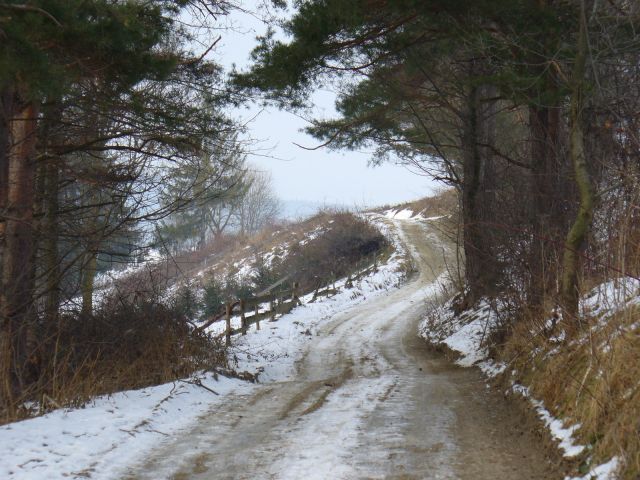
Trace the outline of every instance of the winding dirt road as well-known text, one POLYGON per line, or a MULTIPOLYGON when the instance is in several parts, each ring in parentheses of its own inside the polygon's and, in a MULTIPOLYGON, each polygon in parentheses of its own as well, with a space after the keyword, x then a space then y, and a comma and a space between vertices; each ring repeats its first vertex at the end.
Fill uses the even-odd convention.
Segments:
POLYGON ((419 273, 400 288, 366 302, 331 319, 309 343, 308 349, 298 365, 298 376, 291 381, 266 384, 248 396, 230 395, 191 431, 169 441, 142 464, 131 469, 127 479, 421 479, 552 479, 561 477, 551 464, 537 440, 520 421, 518 413, 486 385, 477 370, 454 367, 439 355, 430 351, 416 333, 426 297, 432 294, 430 285, 444 267, 441 253, 434 251, 437 244, 425 233, 424 226, 414 222, 397 222, 411 251, 419 273))

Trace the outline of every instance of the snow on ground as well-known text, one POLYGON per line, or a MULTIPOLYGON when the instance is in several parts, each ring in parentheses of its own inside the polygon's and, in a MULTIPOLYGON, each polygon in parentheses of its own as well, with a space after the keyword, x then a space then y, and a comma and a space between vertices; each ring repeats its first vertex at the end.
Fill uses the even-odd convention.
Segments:
POLYGON ((581 477, 565 477, 565 480, 614 480, 618 478, 617 471, 619 470, 620 464, 618 457, 614 457, 609 462, 599 465, 592 469, 585 475, 581 477))
POLYGON ((280 259, 286 257, 288 254, 289 248, 289 244, 285 242, 286 243, 274 246, 271 250, 264 254, 263 258, 264 266, 268 268, 271 267, 273 263, 276 259, 280 259))
POLYGON ((379 405, 375 400, 394 384, 387 377, 377 382, 372 382, 364 377, 350 382, 328 397, 323 408, 302 419, 295 432, 296 442, 286 445, 286 455, 281 456, 273 468, 279 473, 278 480, 317 480, 355 478, 362 478, 362 473, 352 461, 346 460, 353 458, 348 454, 361 448, 359 436, 367 418, 379 405))
POLYGON ((426 217, 421 213, 423 212, 415 213, 409 209, 390 209, 383 212, 384 217, 388 219, 395 220, 433 221, 445 218, 445 215, 426 217))
POLYGON ((640 304, 640 280, 632 277, 622 277, 607 281, 595 287, 583 297, 580 305, 581 313, 605 319, 631 306, 640 304))
POLYGON ((327 231, 327 227, 323 225, 320 225, 310 231, 305 233, 303 239, 299 241, 299 245, 304 245, 317 238, 323 233, 327 231))
MULTIPOLYGON (((499 305, 493 306, 484 298, 476 306, 457 315, 453 311, 453 298, 443 305, 434 307, 419 327, 419 334, 431 344, 445 346, 459 355, 455 363, 464 367, 477 366, 488 378, 492 378, 504 372, 508 365, 490 359, 485 341, 489 333, 498 323, 499 305)), ((640 304, 640 280, 629 277, 624 277, 606 282, 593 289, 581 299, 581 313, 599 317, 602 322, 617 312, 632 305, 640 304)), ((556 440, 565 457, 572 458, 582 453, 586 447, 575 443, 573 435, 580 425, 565 426, 562 420, 554 417, 545 407, 543 402, 532 397, 527 387, 513 382, 511 391, 519 394, 528 399, 553 436, 556 440)), ((595 467, 584 477, 567 478, 564 480, 613 480, 620 461, 615 457, 608 462, 595 467)), ((558 332, 556 340, 561 341, 564 332, 558 332)))
MULTIPOLYGON (((460 355, 455 363, 464 367, 469 367, 483 362, 488 358, 487 342, 489 334, 497 324, 497 316, 496 309, 491 306, 487 300, 482 300, 477 307, 463 312, 459 315, 454 314, 452 308, 452 299, 442 306, 436 307, 420 325, 420 335, 430 343, 446 345, 450 349, 460 355)), ((486 371, 503 371, 501 366, 488 362, 482 364, 486 366, 486 371)))
POLYGON ((573 433, 580 428, 580 424, 577 424, 565 427, 562 421, 552 416, 548 410, 544 407, 544 403, 532 397, 528 388, 520 384, 514 383, 511 390, 515 393, 517 393, 530 400, 538 415, 543 421, 555 439, 559 442, 559 446, 562 450, 565 457, 569 458, 574 457, 583 452, 586 447, 582 445, 576 445, 573 437, 573 433))
POLYGON ((385 212, 385 217, 389 219, 405 220, 410 219, 415 216, 414 215, 413 211, 408 209, 396 210, 391 209, 385 212))
MULTIPOLYGON (((265 319, 260 322, 261 329, 257 330, 255 325, 250 326, 247 336, 236 336, 230 354, 237 370, 257 373, 260 381, 281 381, 292 377, 295 372, 295 362, 303 352, 306 345, 323 323, 337 314, 354 307, 399 285, 402 279, 399 255, 396 251, 385 265, 381 266, 378 271, 354 283, 353 289, 345 288, 345 278, 335 282, 339 291, 336 295, 309 303, 313 296, 312 293, 300 298, 303 305, 293 310, 290 314, 279 316, 275 323, 265 319)), ((226 328, 224 320, 213 324, 210 328, 209 332, 222 334, 226 328)), ((240 317, 232 317, 232 328, 240 328, 240 317)), ((263 304, 258 311, 265 312, 268 308, 268 304, 263 304)))
MULTIPOLYGON (((586 446, 576 444, 572 434, 581 426, 577 424, 566 427, 562 421, 554 417, 544 406, 543 402, 536 399, 531 396, 528 388, 520 384, 514 383, 511 389, 513 392, 521 395, 530 401, 538 415, 545 424, 553 437, 557 442, 565 457, 570 458, 574 457, 582 453, 586 448, 586 446)), ((616 473, 619 467, 619 460, 617 456, 607 462, 592 468, 585 476, 579 477, 565 477, 565 480, 615 480, 617 477, 616 473)))
POLYGON ((223 396, 232 392, 241 393, 256 386, 252 384, 219 376, 217 381, 210 373, 199 380, 202 384, 215 391, 219 396, 198 385, 181 381, 97 398, 82 408, 74 409, 60 409, 43 416, 0 427, 0 479, 47 480, 90 477, 96 479, 120 478, 117 473, 166 436, 171 436, 203 414, 223 396))
POLYGON ((94 283, 94 288, 99 289, 110 287, 114 281, 131 275, 145 268, 154 266, 164 259, 164 257, 158 249, 148 249, 143 259, 139 262, 128 264, 123 268, 119 268, 113 269, 97 274, 94 283))
POLYGON ((247 279, 251 280, 256 274, 256 270, 253 266, 251 261, 246 260, 242 260, 234 263, 234 268, 237 268, 238 270, 234 276, 235 279, 239 282, 243 282, 247 280, 247 279))
MULTIPOLYGON (((336 287, 341 291, 332 297, 320 299, 310 304, 313 293, 301 298, 303 305, 293 310, 290 314, 280 317, 276 322, 262 321, 260 331, 253 325, 247 335, 236 340, 232 349, 232 354, 239 370, 245 370, 259 373, 259 381, 276 381, 285 380, 292 377, 295 371, 295 362, 301 355, 310 339, 314 336, 321 325, 335 315, 399 286, 403 278, 401 271, 401 258, 404 252, 397 236, 388 231, 386 233, 394 245, 395 251, 385 265, 380 266, 378 271, 354 283, 353 289, 344 288, 345 278, 336 282, 336 287)), ((215 328, 224 329, 224 322, 218 322, 215 328)))
MULTIPOLYGON (((247 394, 258 385, 213 374, 204 374, 197 378, 99 397, 81 408, 56 410, 43 416, 14 423, 0 427, 0 478, 10 480, 62 479, 90 477, 94 479, 117 479, 126 466, 141 458, 161 441, 187 428, 229 394, 247 394)), ((281 317, 275 322, 261 322, 262 330, 256 331, 254 326, 247 335, 235 337, 231 353, 239 371, 246 370, 259 373, 259 382, 285 380, 294 374, 296 360, 300 358, 309 339, 321 324, 337 314, 399 285, 403 277, 400 269, 403 251, 397 237, 388 227, 384 227, 397 250, 379 270, 356 283, 352 289, 343 289, 344 279, 335 283, 342 290, 334 296, 309 303, 311 295, 302 298, 304 305, 281 317)))

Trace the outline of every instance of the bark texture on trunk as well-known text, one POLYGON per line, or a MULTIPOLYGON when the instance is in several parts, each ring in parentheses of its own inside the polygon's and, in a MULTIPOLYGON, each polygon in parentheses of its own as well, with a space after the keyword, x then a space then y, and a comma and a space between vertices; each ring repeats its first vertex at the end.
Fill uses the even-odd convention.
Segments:
POLYGON ((90 250, 85 253, 85 259, 83 262, 82 278, 81 282, 82 304, 82 314, 86 316, 93 314, 93 297, 95 278, 97 271, 97 252, 90 250))
POLYGON ((582 115, 585 103, 584 95, 587 53, 587 22, 584 2, 581 2, 579 41, 572 79, 572 87, 569 117, 570 125, 570 155, 574 173, 574 177, 579 193, 579 206, 577 215, 566 237, 563 259, 562 293, 562 303, 566 314, 573 322, 573 326, 577 329, 579 320, 578 312, 579 292, 579 285, 578 276, 581 263, 580 257, 586 243, 586 239, 592 223, 595 196, 587 163, 584 134, 582 123, 582 115))
POLYGON ((2 263, 2 257, 4 249, 4 241, 6 225, 6 213, 8 189, 9 157, 10 138, 9 121, 12 115, 12 92, 8 88, 0 92, 0 266, 2 263))
POLYGON ((39 130, 38 149, 41 153, 38 168, 37 216, 38 220, 37 224, 36 247, 38 262, 38 282, 36 286, 36 295, 44 300, 44 314, 48 325, 56 325, 58 318, 61 287, 61 270, 59 250, 59 223, 60 167, 62 163, 61 158, 52 152, 51 146, 62 141, 57 136, 56 128, 62 121, 61 107, 58 102, 52 102, 42 108, 39 130))
POLYGON ((560 109, 555 107, 539 106, 529 107, 531 138, 531 172, 532 206, 531 210, 532 242, 529 262, 531 281, 529 295, 529 304, 534 307, 541 306, 548 295, 552 284, 554 263, 559 247, 564 224, 558 199, 559 192, 562 188, 559 182, 559 149, 560 109))
POLYGON ((11 116, 8 123, 9 137, 8 172, 6 186, 6 214, 4 230, 4 250, 2 258, 2 270, 0 298, 0 356, 0 397, 3 407, 11 409, 21 394, 25 383, 31 381, 37 370, 37 355, 32 346, 34 270, 34 234, 33 217, 35 198, 35 182, 36 172, 35 149, 36 145, 38 108, 34 102, 27 101, 18 94, 14 94, 11 116))
POLYGON ((462 138, 463 172, 462 200, 463 232, 465 259, 465 276, 471 302, 494 289, 498 270, 496 259, 491 247, 490 234, 491 229, 490 214, 493 202, 495 175, 492 149, 482 145, 494 145, 495 137, 495 101, 490 99, 495 96, 493 87, 487 86, 470 88, 467 112, 462 138))
POLYGON ((44 206, 43 211, 44 215, 43 250, 43 262, 45 274, 45 312, 48 322, 57 322, 60 302, 60 284, 61 278, 59 253, 58 248, 59 234, 58 221, 59 199, 59 166, 52 162, 45 166, 44 171, 45 176, 44 183, 44 206))

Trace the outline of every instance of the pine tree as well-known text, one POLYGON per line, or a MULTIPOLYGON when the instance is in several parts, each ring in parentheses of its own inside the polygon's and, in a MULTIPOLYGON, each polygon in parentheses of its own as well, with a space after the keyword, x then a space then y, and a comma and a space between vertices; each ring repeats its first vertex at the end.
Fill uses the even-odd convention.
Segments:
MULTIPOLYGON (((112 2, 108 0, 38 0, 27 3, 11 1, 0 4, 0 107, 0 254, 2 260, 0 282, 0 403, 9 413, 37 376, 42 360, 38 355, 35 335, 36 255, 36 225, 34 221, 37 192, 42 191, 49 222, 57 221, 62 211, 56 204, 60 197, 60 183, 67 180, 121 183, 123 175, 135 181, 135 190, 124 192, 138 208, 136 215, 128 215, 128 221, 168 215, 168 208, 158 210, 150 201, 151 192, 161 183, 161 162, 184 161, 198 154, 204 139, 223 126, 224 118, 212 112, 213 97, 205 88, 216 77, 214 68, 184 48, 189 35, 175 20, 187 2, 166 0, 112 2), (82 166, 70 176, 68 159, 79 151, 93 156, 106 151, 125 152, 133 162, 129 169, 122 163, 109 165, 102 162, 82 166), (39 170, 44 188, 39 189, 36 180, 39 170)), ((73 232, 52 232, 47 243, 47 292, 58 292, 60 271, 55 266, 62 256, 54 246, 61 243, 56 237, 73 232)), ((49 313, 56 311, 57 294, 50 295, 49 313)), ((85 253, 78 252, 77 262, 85 253)))
MULTIPOLYGON (((566 151, 575 150, 564 129, 573 131, 588 120, 584 117, 571 119, 567 106, 576 99, 575 63, 580 64, 581 8, 590 12, 590 28, 605 35, 590 35, 590 56, 596 51, 603 66, 608 62, 619 63, 617 52, 635 49, 633 4, 618 7, 587 1, 482 0, 477 2, 397 1, 372 4, 366 0, 347 3, 331 0, 304 2, 284 28, 291 41, 277 41, 268 34, 254 52, 255 64, 249 73, 235 75, 237 86, 266 93, 275 102, 294 108, 307 104, 311 90, 330 80, 340 88, 337 119, 317 122, 308 130, 329 146, 355 148, 367 143, 379 146, 380 159, 390 153, 459 188, 463 219, 462 232, 469 300, 505 288, 515 290, 533 306, 542 306, 548 298, 560 296, 555 283, 561 274, 557 259, 564 255, 565 292, 572 291, 574 308, 577 300, 577 274, 590 222, 585 182, 579 182, 581 201, 574 195, 573 178, 580 179, 589 169, 589 152, 584 155, 582 174, 573 171, 566 151), (564 240, 574 217, 581 224, 579 240, 564 240)), ((587 68, 578 96, 587 95, 603 81, 592 82, 587 68)), ((581 115, 589 108, 589 101, 582 100, 581 115)))

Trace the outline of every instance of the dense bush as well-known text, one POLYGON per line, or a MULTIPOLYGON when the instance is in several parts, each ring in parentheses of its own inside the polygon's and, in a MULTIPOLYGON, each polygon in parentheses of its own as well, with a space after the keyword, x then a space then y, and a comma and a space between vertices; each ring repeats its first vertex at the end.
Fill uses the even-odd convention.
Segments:
POLYGON ((173 306, 176 313, 182 315, 187 319, 191 320, 198 317, 203 307, 203 302, 198 297, 192 287, 184 285, 178 290, 173 300, 173 306))
POLYGON ((358 262, 371 259, 372 254, 381 252, 388 244, 386 239, 377 228, 367 221, 350 213, 338 213, 330 216, 332 221, 315 237, 305 243, 301 243, 292 247, 290 253, 278 267, 281 275, 290 274, 293 280, 298 282, 303 290, 313 289, 318 285, 325 284, 333 278, 345 277, 354 270, 358 262))
POLYGON ((224 281, 217 277, 211 277, 204 285, 203 306, 203 320, 222 311, 222 307, 226 301, 254 296, 283 279, 287 278, 276 290, 290 291, 293 281, 299 284, 299 293, 307 293, 320 286, 326 285, 333 279, 345 277, 373 260, 373 254, 381 254, 389 244, 380 231, 368 221, 350 213, 325 213, 307 221, 303 226, 307 236, 300 242, 290 246, 287 254, 280 256, 273 254, 268 262, 260 253, 255 253, 252 278, 240 281, 235 275, 229 275, 224 281), (313 235, 307 234, 314 231, 313 235))
POLYGON ((268 264, 265 261, 264 257, 259 256, 254 263, 254 271, 253 282, 256 292, 259 292, 269 287, 279 280, 283 275, 283 271, 280 260, 275 260, 268 264))
POLYGON ((202 303, 202 320, 205 320, 222 312, 225 304, 227 301, 240 298, 246 298, 254 295, 257 288, 248 281, 238 281, 237 277, 229 276, 224 282, 213 276, 204 285, 202 303))
MULTIPOLYGON (((44 398, 55 399, 53 406, 64 405, 78 405, 96 395, 122 390, 145 387, 187 377, 197 371, 226 366, 226 348, 216 339, 193 328, 179 301, 167 307, 154 296, 124 296, 106 298, 94 315, 62 314, 57 324, 43 323, 39 325, 38 337, 46 339, 38 348, 38 352, 32 359, 33 369, 38 380, 31 384, 22 401, 31 400, 40 401, 44 398)), ((24 415, 31 413, 24 408, 24 415)))

